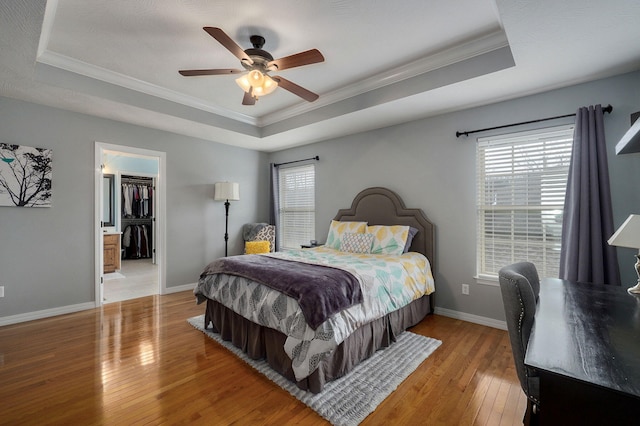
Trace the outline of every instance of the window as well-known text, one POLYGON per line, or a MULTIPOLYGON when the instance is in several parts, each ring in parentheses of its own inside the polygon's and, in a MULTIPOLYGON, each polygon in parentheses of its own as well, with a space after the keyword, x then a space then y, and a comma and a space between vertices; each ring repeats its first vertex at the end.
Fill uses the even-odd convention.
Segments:
POLYGON ((496 280, 499 269, 514 262, 529 261, 535 264, 540 276, 558 277, 559 269, 563 210, 572 145, 573 126, 555 128, 479 139, 477 146, 477 200, 478 228, 477 245, 478 279, 496 280))
POLYGON ((278 173, 279 185, 279 218, 278 235, 281 248, 300 248, 300 244, 309 244, 310 240, 315 239, 315 166, 311 164, 302 166, 286 168, 281 168, 278 173))

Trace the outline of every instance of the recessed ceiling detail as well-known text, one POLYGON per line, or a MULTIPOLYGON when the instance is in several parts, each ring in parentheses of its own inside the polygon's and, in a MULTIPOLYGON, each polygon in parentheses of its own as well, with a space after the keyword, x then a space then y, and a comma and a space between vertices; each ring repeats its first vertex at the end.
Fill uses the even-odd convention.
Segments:
MULTIPOLYGON (((154 2, 62 0, 22 0, 0 8, 0 38, 3 42, 3 59, 0 63, 0 95, 233 145, 267 152, 507 99, 640 69, 640 54, 629 41, 640 38, 640 4, 635 0, 544 2, 517 3, 506 0, 461 0, 457 2, 368 2, 364 0, 340 0, 329 2, 260 2, 256 0, 191 0, 187 2, 154 2), (242 105, 236 78, 251 67, 239 66, 241 73, 194 79, 182 77, 176 70, 225 69, 233 64, 228 48, 211 43, 212 37, 202 27, 224 28, 225 36, 243 53, 255 48, 275 58, 289 58, 316 48, 326 60, 286 70, 286 80, 319 97, 311 103, 293 86, 272 93, 251 107, 242 105), (250 38, 257 34, 266 40, 265 46, 252 45, 250 38), (595 28, 606 28, 606 38, 595 28), (598 59, 584 62, 585 56, 598 59)), ((271 63, 268 56, 257 55, 252 61, 271 63)), ((281 76, 281 70, 266 72, 270 77, 281 76)))

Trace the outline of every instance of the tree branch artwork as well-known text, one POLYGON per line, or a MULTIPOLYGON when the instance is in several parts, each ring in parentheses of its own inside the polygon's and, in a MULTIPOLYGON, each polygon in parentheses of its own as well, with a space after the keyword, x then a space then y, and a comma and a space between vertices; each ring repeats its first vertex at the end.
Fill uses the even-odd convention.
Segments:
POLYGON ((0 143, 0 206, 37 207, 51 207, 51 200, 52 154, 52 150, 48 149, 0 143))

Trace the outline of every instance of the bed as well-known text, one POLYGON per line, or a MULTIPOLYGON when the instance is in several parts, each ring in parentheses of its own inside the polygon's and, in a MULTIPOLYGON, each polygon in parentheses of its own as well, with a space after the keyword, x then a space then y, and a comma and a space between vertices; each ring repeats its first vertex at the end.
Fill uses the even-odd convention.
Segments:
MULTIPOLYGON (((420 268, 426 268, 425 284, 419 279, 420 294, 416 293, 409 302, 405 296, 397 296, 384 313, 377 312, 372 318, 361 316, 360 310, 369 309, 371 304, 365 293, 362 277, 366 272, 352 270, 339 264, 345 256, 360 260, 373 256, 368 254, 337 253, 329 247, 322 247, 270 254, 237 256, 219 259, 207 266, 194 290, 198 303, 206 302, 204 326, 216 332, 255 359, 266 359, 272 368, 304 390, 319 394, 326 383, 348 374, 356 365, 377 351, 392 344, 403 331, 419 322, 433 310, 434 226, 420 209, 407 208, 397 194, 387 188, 373 187, 361 191, 354 199, 350 208, 340 210, 332 220, 341 223, 366 222, 371 229, 377 225, 410 227, 417 231, 401 256, 381 256, 377 266, 398 272, 395 257, 403 265, 416 261, 420 268), (348 290, 340 289, 341 297, 351 300, 352 306, 329 306, 330 312, 321 318, 300 310, 306 306, 302 299, 288 296, 288 288, 282 290, 283 294, 265 286, 263 280, 253 280, 242 271, 224 269, 232 262, 238 263, 245 260, 258 263, 293 262, 290 269, 312 277, 312 267, 336 270, 330 274, 320 273, 328 277, 348 271, 362 281, 348 290), (361 287, 366 296, 364 300, 357 297, 361 287)), ((290 281, 289 277, 279 276, 276 280, 290 281)), ((403 275, 399 280, 416 281, 403 275)), ((394 275, 378 271, 375 275, 394 275)))

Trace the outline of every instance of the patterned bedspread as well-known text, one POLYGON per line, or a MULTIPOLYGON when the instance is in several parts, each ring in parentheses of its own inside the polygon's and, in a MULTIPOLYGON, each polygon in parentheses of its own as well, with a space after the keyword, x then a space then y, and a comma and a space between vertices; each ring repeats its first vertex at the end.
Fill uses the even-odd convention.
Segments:
POLYGON ((314 330, 307 324, 300 308, 295 300, 266 286, 242 277, 222 274, 208 275, 200 279, 194 291, 200 302, 203 297, 215 300, 251 321, 277 330, 288 336, 285 343, 285 351, 292 360, 293 370, 297 380, 301 380, 315 371, 320 360, 332 351, 357 328, 398 309, 421 297, 434 291, 434 282, 428 260, 419 253, 406 253, 400 256, 347 253, 324 247, 310 249, 285 251, 261 255, 313 264, 328 265, 348 271, 359 280, 363 296, 363 301, 331 317, 314 330))

